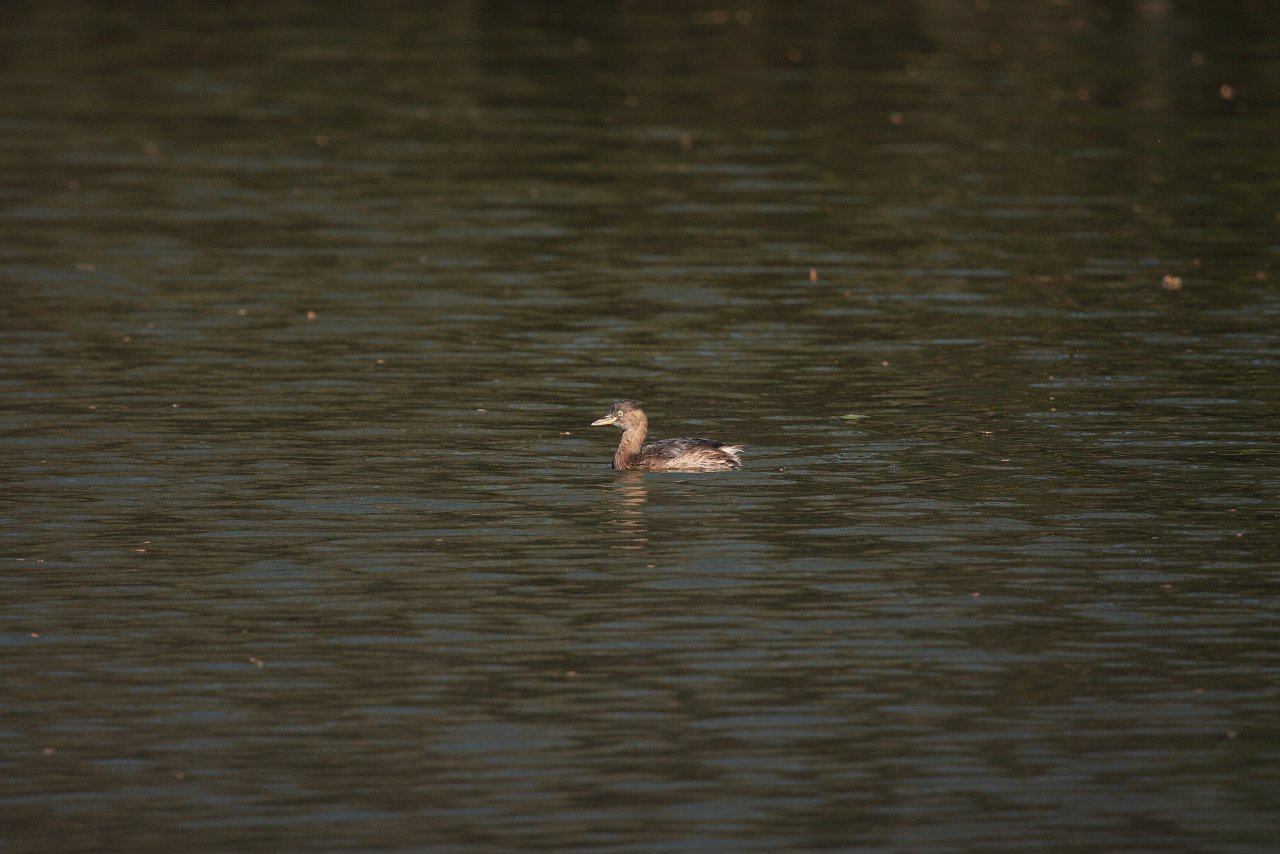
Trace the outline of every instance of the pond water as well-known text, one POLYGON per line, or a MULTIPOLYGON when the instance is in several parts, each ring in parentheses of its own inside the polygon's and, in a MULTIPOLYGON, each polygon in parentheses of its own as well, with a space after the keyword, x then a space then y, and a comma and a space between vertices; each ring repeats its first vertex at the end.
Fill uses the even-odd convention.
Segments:
POLYGON ((153 4, 57 1, 6 4, 0 125, 0 439, 7 485, 0 501, 0 832, 5 850, 1009 850, 1269 850, 1280 830, 1280 302, 1275 264, 1280 245, 1280 15, 1271 3, 1119 2, 611 3, 153 4), (747 446, 743 471, 702 475, 612 472, 617 430, 586 426, 622 396, 645 402, 655 436, 704 435, 747 446))

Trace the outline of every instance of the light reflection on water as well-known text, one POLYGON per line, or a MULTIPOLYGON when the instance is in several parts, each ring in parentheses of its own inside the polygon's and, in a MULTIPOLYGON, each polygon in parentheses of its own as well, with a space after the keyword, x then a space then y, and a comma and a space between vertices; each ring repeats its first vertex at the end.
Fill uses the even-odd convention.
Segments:
MULTIPOLYGON (((208 848, 895 848, 1265 848, 1274 834, 1277 718, 1274 209, 1254 188, 1274 183, 1270 65, 1215 67, 1219 44, 1170 44, 1199 29, 1149 3, 1116 23, 1100 8, 1028 4, 1029 13, 870 3, 809 18, 770 7, 728 20, 599 8, 559 20, 496 3, 350 20, 336 6, 302 18, 291 6, 163 14, 120 31, 120 12, 88 5, 56 19, 24 6, 6 39, 12 67, 0 272, 5 284, 1 426, 10 482, 0 515, 5 560, 0 808, 14 850, 167 849, 196 837, 208 848), (623 395, 646 401, 655 436, 708 435, 748 446, 744 471, 711 475, 612 473, 616 433, 586 427, 604 404, 623 395), (1115 34, 1192 61, 1133 67, 1099 49, 1115 34), (1226 73, 1252 97, 1244 111, 1214 93, 1226 73)), ((1274 53, 1265 15, 1249 50, 1274 53)))

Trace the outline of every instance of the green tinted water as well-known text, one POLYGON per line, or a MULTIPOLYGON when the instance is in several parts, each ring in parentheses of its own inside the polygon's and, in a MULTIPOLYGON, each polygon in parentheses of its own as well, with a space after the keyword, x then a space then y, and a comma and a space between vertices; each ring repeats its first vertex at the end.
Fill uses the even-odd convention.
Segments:
POLYGON ((1272 843, 1277 802, 1277 395, 1276 16, 1207 4, 769 4, 732 8, 455 3, 429 9, 312 4, 198 8, 16 3, 6 14, 0 241, 0 439, 9 488, 0 502, 3 634, 0 799, 5 841, 15 850, 759 849, 1258 849, 1272 843), (721 475, 619 475, 608 468, 617 433, 586 425, 623 395, 644 401, 656 436, 704 435, 748 446, 744 471, 721 475))

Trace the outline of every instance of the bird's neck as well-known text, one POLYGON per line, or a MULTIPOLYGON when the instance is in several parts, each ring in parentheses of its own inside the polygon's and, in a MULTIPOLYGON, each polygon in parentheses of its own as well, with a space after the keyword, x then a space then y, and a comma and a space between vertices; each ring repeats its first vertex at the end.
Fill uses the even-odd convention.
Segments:
POLYGON ((630 463, 638 454, 643 444, 647 431, 647 424, 636 424, 627 428, 624 432, 613 460, 613 469, 624 470, 628 468, 630 463))

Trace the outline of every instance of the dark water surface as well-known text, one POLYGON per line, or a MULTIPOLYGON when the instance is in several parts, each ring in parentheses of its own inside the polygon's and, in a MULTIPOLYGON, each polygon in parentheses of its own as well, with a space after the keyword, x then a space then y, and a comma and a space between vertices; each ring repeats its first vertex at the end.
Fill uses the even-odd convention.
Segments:
POLYGON ((0 16, 0 451, 6 483, 0 503, 0 847, 7 851, 565 850, 1264 851, 1280 836, 1280 270, 1280 13, 1271 2, 909 2, 524 4, 455 2, 433 4, 8 2, 0 16), (748 446, 744 471, 709 475, 615 474, 608 466, 617 431, 585 426, 623 395, 645 401, 657 436, 706 435, 748 446))

